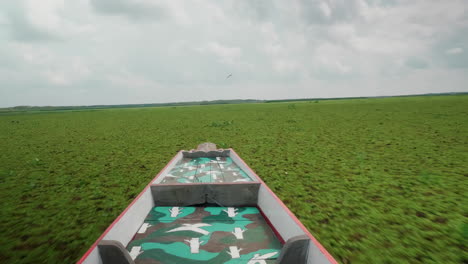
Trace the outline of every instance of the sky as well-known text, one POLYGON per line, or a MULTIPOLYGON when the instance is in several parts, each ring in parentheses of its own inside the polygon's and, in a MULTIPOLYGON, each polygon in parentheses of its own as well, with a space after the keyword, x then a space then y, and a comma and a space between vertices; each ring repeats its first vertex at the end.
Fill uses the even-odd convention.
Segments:
POLYGON ((375 96, 468 91, 468 0, 460 0, 217 0, 157 1, 153 0, 1 0, 0 5, 0 107, 27 105, 39 106, 154 103, 224 99, 261 99, 375 96))

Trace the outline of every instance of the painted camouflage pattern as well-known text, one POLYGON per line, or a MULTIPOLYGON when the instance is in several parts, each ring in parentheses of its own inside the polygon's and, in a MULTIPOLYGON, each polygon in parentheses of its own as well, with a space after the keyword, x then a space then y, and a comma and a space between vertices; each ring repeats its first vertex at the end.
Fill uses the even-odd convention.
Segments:
POLYGON ((165 175, 161 183, 165 184, 182 183, 212 183, 235 182, 248 182, 253 180, 229 157, 215 157, 211 158, 203 157, 198 158, 182 158, 169 173, 165 175))
POLYGON ((237 208, 221 207, 154 207, 146 218, 143 225, 129 244, 127 248, 137 264, 151 264, 162 263, 166 264, 179 263, 204 263, 217 264, 221 263, 232 264, 236 263, 255 264, 267 264, 274 263, 279 256, 282 246, 256 207, 241 207, 237 208), (238 256, 236 253, 239 248, 240 249, 238 256))

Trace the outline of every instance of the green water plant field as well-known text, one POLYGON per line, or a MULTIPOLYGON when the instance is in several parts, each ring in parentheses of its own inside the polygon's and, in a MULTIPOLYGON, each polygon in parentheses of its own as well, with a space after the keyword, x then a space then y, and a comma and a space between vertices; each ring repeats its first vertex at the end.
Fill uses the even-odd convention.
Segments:
POLYGON ((116 109, 94 111, 0 114, 0 198, 2 207, 0 217, 0 263, 72 263, 78 260, 105 229, 180 149, 190 149, 205 141, 211 141, 224 148, 231 147, 253 168, 340 263, 468 263, 468 96, 418 97, 320 101, 309 102, 152 108, 116 109))

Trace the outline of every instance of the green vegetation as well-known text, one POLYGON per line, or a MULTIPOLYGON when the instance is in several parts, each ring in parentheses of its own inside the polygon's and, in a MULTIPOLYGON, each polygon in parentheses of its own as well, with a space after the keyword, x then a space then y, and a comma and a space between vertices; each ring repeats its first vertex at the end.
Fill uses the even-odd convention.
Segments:
POLYGON ((234 100, 223 100, 201 101, 182 102, 164 103, 143 104, 111 105, 100 105, 78 106, 18 106, 6 108, 0 108, 0 114, 8 113, 25 112, 34 112, 59 111, 72 111, 95 110, 99 109, 122 108, 132 108, 155 107, 166 107, 173 106, 171 107, 183 106, 206 105, 233 104, 256 103, 265 102, 261 100, 247 99, 236 99, 234 100))
POLYGON ((2 203, 0 218, 0 260, 6 263, 71 263, 76 261, 165 164, 181 149, 188 149, 207 141, 234 148, 280 197, 340 263, 468 263, 468 95, 371 99, 337 100, 285 103, 118 109, 90 111, 4 114, 0 116, 0 199, 2 203))

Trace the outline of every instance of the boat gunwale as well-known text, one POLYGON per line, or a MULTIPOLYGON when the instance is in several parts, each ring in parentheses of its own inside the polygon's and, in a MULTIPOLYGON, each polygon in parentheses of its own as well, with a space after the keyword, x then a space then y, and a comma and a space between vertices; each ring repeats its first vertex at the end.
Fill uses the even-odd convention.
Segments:
MULTIPOLYGON (((331 264, 339 264, 333 257, 307 229, 289 209, 268 186, 246 163, 232 148, 229 148, 230 152, 230 156, 235 156, 248 171, 248 176, 256 178, 249 182, 205 183, 188 183, 166 184, 155 183, 156 180, 165 172, 167 168, 180 158, 184 150, 180 150, 159 172, 145 187, 125 209, 106 229, 98 238, 78 261, 77 264, 82 264, 97 247, 98 244, 114 227, 127 212, 141 197, 151 186, 169 186, 179 185, 183 186, 198 185, 215 185, 246 184, 259 183, 261 187, 263 185, 267 191, 278 204, 297 225, 326 258, 331 264)), ((284 239, 276 228, 271 222, 269 218, 263 211, 261 207, 258 204, 257 207, 275 234, 279 238, 281 243, 284 244, 284 239)))
POLYGON ((151 186, 183 186, 202 185, 250 185, 253 183, 261 184, 261 182, 255 181, 249 181, 245 182, 206 182, 187 183, 177 183, 161 184, 157 183, 155 184, 151 184, 151 186))
MULTIPOLYGON (((311 240, 320 251, 327 259, 330 263, 335 264, 339 264, 333 257, 320 243, 308 230, 289 209, 278 197, 268 186, 246 163, 231 147, 230 150, 249 171, 266 189, 276 201, 285 211, 289 216, 311 240)), ((265 219, 270 219, 265 215, 264 215, 265 219)), ((275 225, 270 225, 273 227, 275 225)))
POLYGON ((176 160, 179 158, 179 154, 182 155, 182 150, 177 152, 177 153, 165 166, 145 187, 125 209, 106 229, 98 238, 78 261, 77 264, 80 264, 84 262, 91 253, 94 249, 95 250, 98 244, 113 228, 127 212, 140 198, 151 186, 154 181, 160 176, 161 176, 166 169, 176 160))

